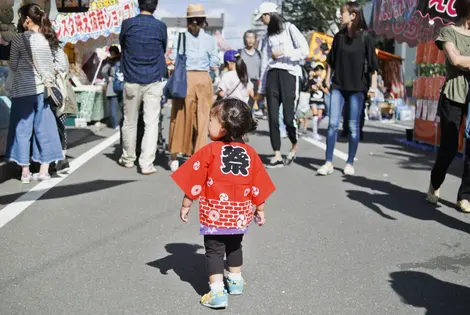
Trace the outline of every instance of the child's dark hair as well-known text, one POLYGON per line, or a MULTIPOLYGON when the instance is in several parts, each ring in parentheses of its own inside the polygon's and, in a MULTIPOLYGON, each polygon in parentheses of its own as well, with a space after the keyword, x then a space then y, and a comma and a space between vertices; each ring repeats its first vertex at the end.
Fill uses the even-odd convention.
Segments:
MULTIPOLYGON (((248 75, 247 67, 246 64, 241 57, 241 55, 239 53, 235 55, 236 59, 235 63, 237 75, 240 80, 241 83, 245 86, 247 85, 249 80, 248 75)), ((230 62, 224 62, 225 66, 228 67, 228 63, 230 62)))
POLYGON ((245 63, 241 57, 240 54, 237 54, 236 57, 236 70, 238 77, 243 85, 247 85, 249 80, 248 75, 247 67, 245 63))
POLYGON ((249 132, 257 129, 257 122, 253 117, 251 109, 245 102, 234 98, 228 98, 217 101, 213 104, 210 114, 211 117, 216 117, 220 122, 223 128, 226 130, 226 135, 219 141, 228 142, 239 142, 243 143, 243 136, 249 132))

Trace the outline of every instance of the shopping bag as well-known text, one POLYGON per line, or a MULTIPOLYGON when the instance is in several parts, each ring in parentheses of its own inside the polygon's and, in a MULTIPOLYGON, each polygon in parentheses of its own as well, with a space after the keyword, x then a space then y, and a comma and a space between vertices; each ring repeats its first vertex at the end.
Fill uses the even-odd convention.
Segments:
POLYGON ((185 53, 186 43, 186 37, 185 33, 180 33, 178 38, 177 53, 176 61, 174 70, 172 74, 169 78, 163 92, 165 96, 169 99, 181 99, 186 97, 187 91, 187 79, 186 62, 187 58, 185 53), (181 39, 183 40, 183 53, 180 53, 180 49, 181 39))

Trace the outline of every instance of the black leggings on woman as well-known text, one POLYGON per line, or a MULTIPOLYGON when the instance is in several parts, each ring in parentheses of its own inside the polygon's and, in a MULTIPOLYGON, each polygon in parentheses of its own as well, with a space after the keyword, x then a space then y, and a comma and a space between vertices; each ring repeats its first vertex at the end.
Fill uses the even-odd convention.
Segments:
POLYGON ((275 69, 270 69, 267 75, 266 86, 266 97, 268 109, 269 121, 269 128, 271 144, 274 151, 280 151, 281 145, 281 139, 279 121, 279 112, 281 103, 283 107, 284 121, 289 139, 293 145, 297 144, 297 126, 295 117, 299 93, 299 81, 297 77, 291 74, 287 70, 275 69))
MULTIPOLYGON (((438 155, 431 173, 431 184, 434 189, 439 189, 444 181, 448 169, 458 151, 459 137, 459 133, 462 122, 462 120, 467 113, 467 105, 458 103, 450 100, 442 94, 439 106, 440 124, 441 131, 440 146, 438 155)), ((466 200, 470 201, 470 140, 466 138, 464 169, 462 177, 462 181, 459 189, 457 201, 466 200)))

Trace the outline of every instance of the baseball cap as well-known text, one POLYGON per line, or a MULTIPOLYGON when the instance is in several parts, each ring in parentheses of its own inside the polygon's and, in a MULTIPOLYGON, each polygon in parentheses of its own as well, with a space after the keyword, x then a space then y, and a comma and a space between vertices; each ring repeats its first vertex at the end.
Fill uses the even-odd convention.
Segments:
POLYGON ((323 64, 324 63, 318 62, 316 62, 313 66, 312 68, 314 69, 316 68, 320 68, 325 69, 325 68, 323 64))
POLYGON ((224 62, 235 62, 237 58, 238 52, 239 51, 233 50, 229 50, 224 53, 224 62))
POLYGON ((263 14, 270 13, 277 12, 278 8, 278 5, 274 3, 270 2, 263 2, 259 7, 257 11, 256 12, 255 21, 259 20, 263 14))

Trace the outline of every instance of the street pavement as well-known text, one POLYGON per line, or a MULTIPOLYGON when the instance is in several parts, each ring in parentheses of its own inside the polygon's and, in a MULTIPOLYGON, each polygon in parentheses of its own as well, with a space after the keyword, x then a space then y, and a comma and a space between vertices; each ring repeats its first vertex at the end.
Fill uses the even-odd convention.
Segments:
MULTIPOLYGON (((230 297, 228 309, 222 314, 338 314, 443 315, 470 314, 470 216, 458 212, 454 207, 462 161, 454 161, 442 190, 442 202, 437 208, 427 204, 424 198, 435 153, 406 145, 396 139, 404 139, 404 130, 378 124, 367 124, 366 138, 359 148, 356 165, 357 176, 347 178, 342 175, 343 160, 335 158, 335 174, 319 178, 314 171, 323 164, 324 150, 304 140, 300 140, 299 157, 290 167, 268 171, 278 188, 266 206, 267 224, 263 227, 252 226, 244 241, 244 276, 247 282, 244 296, 230 297)), ((18 216, 0 229, 0 315, 81 314, 214 314, 198 304, 199 296, 208 291, 202 237, 198 235, 197 211, 192 212, 189 225, 179 222, 178 215, 182 194, 172 181, 163 156, 158 157, 159 173, 143 177, 136 170, 118 167, 119 143, 115 143, 90 160, 46 193, 18 216)), ((0 211, 28 189, 15 179, 0 184, 0 211)), ((271 153, 266 121, 262 121, 258 132, 250 137, 250 144, 256 148, 263 159, 267 160, 271 153)), ((69 153, 74 158, 95 147, 113 132, 107 130, 71 149, 69 153)), ((347 143, 341 140, 336 149, 347 154, 347 143)), ((283 140, 283 151, 288 152, 288 140, 283 140)))

